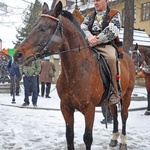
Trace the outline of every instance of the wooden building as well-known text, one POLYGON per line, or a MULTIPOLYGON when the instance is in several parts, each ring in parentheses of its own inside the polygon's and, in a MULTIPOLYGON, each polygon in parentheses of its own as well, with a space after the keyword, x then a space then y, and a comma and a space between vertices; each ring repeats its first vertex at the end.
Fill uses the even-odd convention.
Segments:
MULTIPOLYGON (((150 37, 150 0, 134 0, 134 13, 135 11, 134 16, 134 29, 145 30, 145 31, 150 37)), ((125 0, 110 0, 109 6, 113 9, 117 9, 120 13, 122 18, 122 26, 124 27, 125 10, 124 7, 125 0)))

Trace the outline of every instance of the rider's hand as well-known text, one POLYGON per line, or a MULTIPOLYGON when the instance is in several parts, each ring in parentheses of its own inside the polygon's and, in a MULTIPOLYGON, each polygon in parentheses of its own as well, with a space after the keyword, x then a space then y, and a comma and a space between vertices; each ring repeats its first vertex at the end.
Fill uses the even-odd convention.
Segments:
POLYGON ((88 36, 88 41, 91 47, 93 47, 97 45, 98 45, 98 37, 96 36, 90 36, 89 38, 88 36))

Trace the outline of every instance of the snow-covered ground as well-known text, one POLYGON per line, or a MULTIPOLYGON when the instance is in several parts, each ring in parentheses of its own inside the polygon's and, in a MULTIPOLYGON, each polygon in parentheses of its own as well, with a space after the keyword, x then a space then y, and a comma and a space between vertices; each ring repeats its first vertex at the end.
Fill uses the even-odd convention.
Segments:
MULTIPOLYGON (((32 105, 27 108, 19 108, 23 102, 24 95, 23 94, 23 87, 21 91, 20 96, 16 97, 16 104, 11 104, 12 98, 9 94, 4 94, 0 93, 0 150, 67 150, 66 144, 65 133, 65 123, 62 115, 59 109, 60 101, 57 94, 54 83, 51 89, 52 91, 50 95, 52 97, 51 99, 43 98, 39 96, 38 101, 38 108, 32 109, 32 105)), ((129 111, 129 117, 127 123, 127 140, 128 150, 150 150, 150 116, 145 116, 144 113, 146 109, 142 110, 134 111, 129 111)), ((100 106, 96 110, 94 126, 93 131, 93 139, 92 150, 104 150, 102 149, 111 150, 118 150, 119 145, 115 148, 110 148, 109 143, 111 138, 112 130, 112 124, 109 124, 107 130, 105 126, 99 122, 103 119, 100 106)), ((83 115, 79 112, 75 112, 75 146, 76 150, 83 150, 85 149, 83 141, 84 125, 84 120, 83 115)), ((140 101, 135 100, 131 102, 130 109, 137 108, 146 108, 147 104, 146 100, 140 101)), ((145 88, 137 87, 133 90, 133 97, 146 97, 146 92, 145 88)), ((121 121, 119 124, 120 133, 121 131, 121 121)), ((120 112, 119 114, 119 121, 120 119, 120 112)))

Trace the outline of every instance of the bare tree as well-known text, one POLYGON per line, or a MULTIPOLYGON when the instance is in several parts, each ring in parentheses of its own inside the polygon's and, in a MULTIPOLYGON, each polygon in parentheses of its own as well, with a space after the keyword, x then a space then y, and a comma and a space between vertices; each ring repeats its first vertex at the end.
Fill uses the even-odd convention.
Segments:
POLYGON ((132 47, 133 43, 133 38, 134 22, 134 0, 125 0, 125 15, 124 30, 124 44, 123 49, 125 52, 129 52, 127 51, 132 47))

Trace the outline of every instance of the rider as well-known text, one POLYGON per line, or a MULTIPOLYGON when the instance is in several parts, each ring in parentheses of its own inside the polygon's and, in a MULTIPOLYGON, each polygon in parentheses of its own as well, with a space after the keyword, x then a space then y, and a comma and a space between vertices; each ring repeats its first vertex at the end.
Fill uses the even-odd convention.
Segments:
POLYGON ((90 12, 85 18, 83 23, 81 25, 82 30, 84 31, 88 39, 88 41, 91 47, 94 47, 100 51, 101 53, 105 58, 109 66, 112 76, 113 91, 110 97, 110 104, 115 104, 119 102, 120 98, 120 93, 118 92, 117 79, 116 81, 117 75, 117 71, 116 62, 117 64, 116 58, 117 60, 116 52, 115 48, 111 45, 111 42, 115 39, 116 39, 119 34, 119 32, 121 25, 121 21, 119 12, 113 13, 112 17, 106 15, 109 15, 108 11, 111 12, 109 9, 108 5, 107 7, 108 0, 94 0, 94 3, 95 11, 90 12), (108 23, 108 18, 110 19, 108 23))

